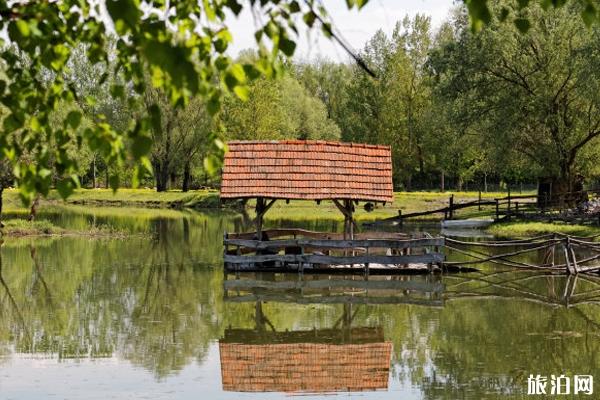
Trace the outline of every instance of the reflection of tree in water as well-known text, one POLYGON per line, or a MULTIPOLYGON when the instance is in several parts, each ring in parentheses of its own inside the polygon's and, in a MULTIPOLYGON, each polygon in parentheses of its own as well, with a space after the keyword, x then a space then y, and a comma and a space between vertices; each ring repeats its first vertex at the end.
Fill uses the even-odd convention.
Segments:
MULTIPOLYGON (((521 394, 527 387, 526 377, 531 373, 550 374, 568 371, 572 374, 598 374, 600 364, 598 359, 600 347, 597 339, 600 334, 600 312, 598 298, 600 291, 600 279, 580 274, 574 287, 575 279, 562 276, 545 276, 538 273, 517 273, 512 272, 491 276, 473 274, 443 277, 446 302, 443 307, 367 304, 357 311, 354 320, 357 325, 382 326, 387 340, 393 341, 392 375, 404 385, 419 387, 427 399, 448 398, 503 398, 506 393, 521 394)), ((339 317, 340 305, 327 305, 321 304, 299 305, 283 303, 293 297, 308 302, 316 293, 306 291, 304 299, 286 288, 278 304, 273 291, 263 290, 271 284, 273 277, 263 276, 255 292, 247 288, 238 295, 249 298, 249 293, 268 298, 272 301, 263 306, 270 322, 279 329, 320 328, 339 317)), ((251 330, 253 310, 250 303, 235 303, 235 298, 226 298, 225 325, 243 326, 251 330)), ((284 288, 280 281, 272 287, 284 288)), ((376 295, 370 288, 367 296, 376 295)))
MULTIPOLYGON (((201 216, 192 214, 150 223, 135 229, 159 232, 154 238, 136 237, 123 240, 95 240, 71 238, 7 241, 0 250, 0 358, 12 349, 27 354, 50 354, 60 357, 100 357, 116 354, 163 377, 195 361, 202 362, 209 344, 222 336, 225 327, 255 328, 255 303, 223 304, 222 237, 224 231, 239 230, 240 219, 201 216)), ((353 310, 355 326, 381 326, 386 339, 393 342, 393 375, 401 381, 421 388, 426 398, 489 397, 500 390, 522 392, 529 373, 551 374, 566 371, 599 376, 598 364, 600 313, 595 298, 600 292, 597 278, 580 276, 566 309, 564 296, 567 279, 547 276, 524 279, 517 275, 506 274, 458 283, 457 278, 444 276, 446 302, 444 307, 434 308, 402 304, 367 304, 353 310)), ((344 304, 300 304, 271 301, 262 305, 264 314, 277 330, 307 330, 332 327, 343 313, 344 304)))
POLYGON ((203 361, 210 342, 218 337, 219 323, 215 318, 219 305, 221 274, 214 266, 220 262, 222 252, 220 239, 228 223, 221 218, 205 221, 179 219, 156 224, 158 234, 155 239, 138 237, 122 240, 92 240, 81 238, 63 238, 46 242, 39 240, 40 246, 25 246, 28 242, 14 242, 10 247, 1 249, 4 260, 10 260, 10 269, 0 269, 0 297, 2 317, 0 321, 0 343, 7 352, 12 344, 19 353, 52 355, 61 358, 104 357, 118 354, 138 365, 150 369, 159 377, 181 369, 192 360, 203 361), (199 267, 199 260, 213 268, 199 267))

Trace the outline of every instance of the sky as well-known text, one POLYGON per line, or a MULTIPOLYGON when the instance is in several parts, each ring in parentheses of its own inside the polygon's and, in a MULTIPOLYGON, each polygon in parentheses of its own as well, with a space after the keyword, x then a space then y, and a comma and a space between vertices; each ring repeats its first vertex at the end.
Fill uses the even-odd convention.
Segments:
MULTIPOLYGON (((390 35, 397 21, 401 21, 406 15, 413 16, 418 13, 431 16, 433 29, 437 29, 446 18, 453 5, 453 0, 371 0, 359 11, 355 9, 348 11, 345 0, 323 0, 337 30, 350 45, 357 51, 363 48, 364 44, 380 29, 390 35)), ((322 57, 335 61, 342 62, 349 58, 341 47, 323 36, 319 30, 301 31, 297 41, 296 58, 305 59, 311 59, 322 57)), ((238 18, 233 17, 228 23, 233 36, 234 42, 230 48, 230 54, 234 56, 241 50, 255 47, 254 34, 256 28, 250 11, 245 8, 238 18)))

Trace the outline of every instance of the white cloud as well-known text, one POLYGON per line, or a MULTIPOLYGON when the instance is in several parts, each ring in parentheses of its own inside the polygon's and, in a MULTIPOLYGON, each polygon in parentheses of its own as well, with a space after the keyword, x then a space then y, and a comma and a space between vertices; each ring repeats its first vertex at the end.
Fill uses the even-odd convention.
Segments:
MULTIPOLYGON (((354 50, 360 50, 369 39, 380 29, 390 35, 397 21, 401 20, 407 15, 413 16, 418 13, 431 16, 433 28, 437 28, 446 18, 453 5, 453 0, 370 0, 363 9, 348 11, 345 0, 323 0, 337 30, 354 50)), ((318 30, 307 31, 301 30, 295 57, 304 58, 313 58, 319 56, 327 57, 336 61, 347 61, 347 56, 342 48, 337 44, 324 37, 318 30)), ((228 23, 234 39, 230 50, 232 55, 236 55, 240 50, 255 47, 254 34, 256 27, 252 13, 246 9, 237 18, 233 17, 228 23)))

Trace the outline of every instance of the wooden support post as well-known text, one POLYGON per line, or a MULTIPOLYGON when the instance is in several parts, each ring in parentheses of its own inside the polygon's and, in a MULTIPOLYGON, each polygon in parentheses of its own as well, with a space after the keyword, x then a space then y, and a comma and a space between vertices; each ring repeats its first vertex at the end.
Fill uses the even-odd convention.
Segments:
POLYGON ((499 221, 499 199, 495 199, 495 204, 496 202, 495 206, 496 210, 495 213, 496 215, 495 220, 498 221, 499 221))
POLYGON ((567 271, 568 274, 575 274, 579 271, 575 268, 572 262, 572 256, 570 239, 568 236, 565 240, 565 244, 563 244, 563 249, 567 271))
POLYGON ((355 223, 353 219, 353 215, 354 207, 351 200, 344 200, 343 205, 338 199, 332 199, 337 208, 341 211, 344 216, 344 240, 353 240, 354 231, 355 223))
MULTIPOLYGON (((301 260, 299 263, 299 271, 301 275, 303 274, 304 270, 304 264, 301 260)), ((305 254, 304 246, 302 244, 300 247, 300 254, 303 255, 305 254)))
POLYGON ((262 197, 258 197, 256 201, 256 205, 255 209, 256 215, 255 221, 257 240, 262 240, 263 217, 268 210, 272 207, 276 200, 277 199, 273 199, 267 204, 265 199, 262 197))
POLYGON ((515 214, 518 218, 519 212, 519 202, 515 202, 515 214))
MULTIPOLYGON (((367 261, 365 264, 365 268, 364 272, 365 280, 367 280, 369 275, 369 264, 367 261)), ((368 257, 369 253, 369 247, 367 247, 366 250, 366 254, 368 257)))
POLYGON ((453 210, 454 204, 454 194, 452 194, 449 199, 449 218, 452 219, 453 219, 454 213, 454 208, 453 210))
POLYGON ((256 199, 256 204, 255 208, 256 216, 255 224, 257 240, 262 240, 262 228, 264 211, 264 200, 261 196, 256 199))
MULTIPOLYGON (((398 211, 398 217, 399 225, 402 226, 403 222, 402 214, 402 210, 400 208, 398 211)), ((600 213, 599 215, 599 225, 600 223, 600 213)))
POLYGON ((511 200, 510 187, 511 186, 507 185, 508 189, 508 194, 507 199, 508 197, 507 204, 507 216, 506 214, 507 220, 509 220, 510 222, 511 212, 511 200))
POLYGON ((479 190, 478 195, 478 210, 481 211, 481 203, 482 199, 481 190, 479 190))

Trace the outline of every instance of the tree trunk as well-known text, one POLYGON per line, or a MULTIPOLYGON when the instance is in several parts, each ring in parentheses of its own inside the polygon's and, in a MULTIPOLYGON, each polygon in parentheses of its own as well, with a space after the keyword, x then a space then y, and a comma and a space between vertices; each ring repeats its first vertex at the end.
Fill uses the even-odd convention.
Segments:
POLYGON ((94 190, 96 187, 97 182, 96 181, 96 155, 94 154, 92 161, 92 184, 94 190))
POLYGON ((162 161, 163 162, 158 162, 154 164, 155 169, 155 173, 156 187, 157 192, 163 192, 168 190, 168 185, 170 176, 168 170, 168 162, 162 161))
POLYGON ((183 178, 182 187, 182 191, 185 192, 189 191, 189 184, 191 179, 190 168, 190 163, 191 162, 187 161, 184 166, 183 178))
POLYGON ((484 173, 484 192, 488 193, 487 178, 487 173, 484 173))
POLYGON ((38 193, 35 198, 32 204, 30 209, 30 213, 28 219, 28 221, 32 222, 35 220, 37 213, 37 208, 39 204, 39 201, 40 197, 38 193))
POLYGON ((443 169, 441 172, 440 189, 440 191, 443 192, 445 191, 445 172, 443 169))
POLYGON ((2 217, 3 199, 3 195, 4 187, 1 187, 0 185, 0 227, 4 227, 4 225, 2 221, 2 217))

